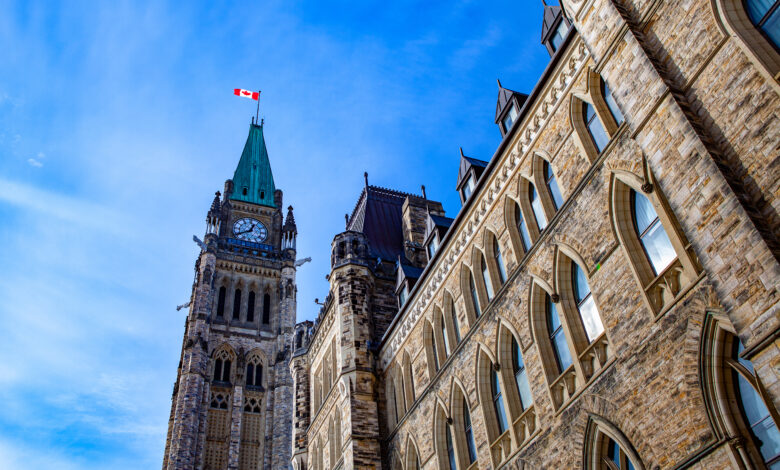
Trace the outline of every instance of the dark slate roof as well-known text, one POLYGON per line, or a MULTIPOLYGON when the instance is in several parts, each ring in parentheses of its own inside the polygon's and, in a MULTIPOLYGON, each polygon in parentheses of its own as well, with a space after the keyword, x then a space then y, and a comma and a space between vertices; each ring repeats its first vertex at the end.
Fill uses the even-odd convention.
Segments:
POLYGON ((372 186, 367 186, 363 191, 354 210, 347 224, 347 230, 361 232, 368 238, 370 253, 373 257, 378 257, 384 260, 392 260, 403 254, 402 207, 405 199, 409 194, 389 189, 372 186))
POLYGON ((426 225, 426 235, 425 233, 426 242, 430 237, 432 232, 438 232, 439 240, 442 240, 449 228, 453 224, 454 219, 448 217, 435 215, 429 213, 426 225))
POLYGON ((541 38, 541 42, 544 42, 553 26, 555 25, 556 20, 561 13, 561 9, 560 6, 546 5, 544 9, 542 33, 541 38))
MULTIPOLYGON (((504 87, 499 83, 499 88, 495 118, 495 122, 498 123, 501 115, 510 102, 513 96, 516 96, 518 100, 520 108, 528 97, 528 95, 511 90, 504 87)), ((516 110, 519 112, 519 108, 516 110)))
POLYGON ((397 263, 397 269, 396 290, 398 290, 402 284, 404 280, 409 280, 409 289, 411 290, 414 286, 422 274, 424 269, 419 268, 403 263, 399 260, 397 263))
POLYGON ((461 150, 461 160, 458 174, 458 178, 456 187, 459 188, 461 184, 471 168, 474 167, 476 171, 476 177, 478 178, 487 166, 488 162, 481 160, 465 156, 461 150))

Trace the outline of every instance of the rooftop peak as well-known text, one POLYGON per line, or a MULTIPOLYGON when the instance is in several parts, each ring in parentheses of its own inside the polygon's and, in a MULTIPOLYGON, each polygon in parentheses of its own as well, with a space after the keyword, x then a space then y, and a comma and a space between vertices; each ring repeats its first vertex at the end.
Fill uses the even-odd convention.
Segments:
POLYGON ((230 199, 271 207, 276 207, 274 199, 275 186, 263 132, 263 124, 258 125, 254 120, 250 127, 249 134, 233 178, 233 189, 230 199))

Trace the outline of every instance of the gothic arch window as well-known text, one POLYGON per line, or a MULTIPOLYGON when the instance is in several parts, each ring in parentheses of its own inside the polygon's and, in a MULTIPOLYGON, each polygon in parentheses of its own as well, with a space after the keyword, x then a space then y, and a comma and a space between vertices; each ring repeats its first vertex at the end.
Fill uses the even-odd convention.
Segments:
POLYGON ((428 365, 430 380, 432 380, 438 372, 440 367, 438 356, 438 350, 436 342, 436 335, 430 322, 426 320, 423 326, 423 340, 426 353, 426 357, 428 365))
POLYGON ((556 212, 563 205, 564 201, 556 179, 550 164, 545 160, 543 163, 543 168, 544 180, 551 197, 556 212))
POLYGON ((533 194, 529 191, 529 197, 531 201, 531 206, 535 214, 538 213, 542 215, 545 221, 543 225, 539 225, 540 228, 547 225, 564 203, 564 199, 551 164, 549 155, 543 152, 535 152, 532 158, 533 194))
POLYGON ((484 255, 480 252, 478 255, 478 265, 480 270, 481 278, 481 287, 484 287, 487 303, 491 302, 495 294, 493 283, 489 268, 484 255))
POLYGON ((226 297, 226 286, 221 286, 218 293, 218 297, 216 313, 217 318, 223 318, 224 316, 226 297))
POLYGON ((502 320, 498 329, 497 355, 503 382, 506 386, 506 396, 509 413, 513 422, 517 420, 522 414, 532 406, 533 400, 528 379, 528 375, 521 350, 514 332, 509 329, 508 323, 502 320))
POLYGON ((581 352, 589 345, 601 337, 604 332, 603 324, 594 297, 591 292, 587 274, 581 265, 582 261, 577 262, 572 258, 579 258, 575 253, 563 247, 559 247, 558 260, 558 289, 562 295, 561 306, 570 319, 569 324, 573 341, 577 346, 577 351, 581 352), (563 250, 567 251, 569 254, 564 253, 563 250))
POLYGON ((433 431, 435 448, 440 470, 457 470, 457 459, 452 431, 444 407, 437 403, 434 418, 434 427, 433 431))
POLYGON ((519 264, 524 256, 530 249, 533 243, 531 239, 527 224, 525 221, 520 203, 507 196, 505 209, 506 217, 506 225, 510 234, 510 238, 516 254, 515 258, 519 264))
POLYGON ((411 405, 416 400, 413 366, 408 352, 404 352, 403 359, 403 364, 402 371, 407 404, 411 405))
POLYGON ((478 354, 477 367, 477 374, 478 394, 487 426, 489 440, 492 448, 507 433, 509 426, 503 394, 503 389, 495 363, 488 355, 485 350, 481 350, 478 354))
POLYGON ((618 126, 624 122, 624 117, 618 106, 610 89, 606 82, 602 79, 600 82, 600 87, 602 96, 608 108, 613 119, 618 126))
POLYGON ((399 415, 399 419, 407 414, 408 408, 406 401, 406 396, 405 387, 403 379, 403 374, 401 369, 396 365, 393 369, 394 381, 396 388, 396 392, 395 392, 397 403, 397 407, 399 415))
POLYGON ((630 261, 631 268, 643 289, 647 303, 656 315, 664 311, 697 279, 701 270, 690 245, 682 233, 678 228, 659 191, 653 184, 647 183, 634 174, 620 171, 612 173, 610 188, 610 213, 613 220, 613 228, 630 261))
POLYGON ((583 117, 589 136, 597 151, 601 153, 609 142, 609 137, 592 104, 584 102, 583 109, 583 117))
POLYGON ((406 470, 420 470, 420 463, 419 456, 416 445, 410 435, 407 445, 406 460, 406 470))
POLYGON ((459 469, 467 469, 475 462, 477 458, 474 430, 472 424, 471 415, 465 392, 457 382, 453 381, 451 394, 450 407, 450 416, 452 420, 453 435, 455 442, 456 457, 459 469))
POLYGON ((703 373, 703 386, 706 401, 717 417, 715 421, 719 432, 730 442, 735 440, 743 442, 744 446, 729 446, 732 457, 741 462, 747 468, 756 468, 760 470, 774 470, 780 468, 780 433, 778 429, 780 417, 768 398, 765 388, 757 376, 750 361, 742 357, 744 349, 731 324, 725 315, 709 313, 705 319, 700 362, 703 373))
POLYGON ((489 299, 492 299, 494 292, 500 289, 507 279, 507 271, 505 258, 498 238, 493 232, 487 230, 484 237, 485 251, 489 255, 486 264, 483 256, 483 277, 486 287, 489 285, 492 289, 488 289, 489 299))
POLYGON ((528 185, 528 197, 536 226, 540 233, 545 229, 548 223, 544 210, 542 200, 533 183, 529 182, 528 185))
POLYGON ((460 328, 460 323, 458 319, 458 313, 454 302, 450 294, 445 292, 444 297, 445 318, 448 322, 448 326, 452 332, 453 347, 458 345, 462 339, 460 328))
POLYGON ((215 353, 214 357, 213 382, 231 383, 231 372, 234 356, 225 349, 220 349, 215 353))
POLYGON ((246 321, 250 323, 254 322, 255 304, 256 298, 255 300, 256 295, 253 290, 249 292, 248 299, 248 304, 247 308, 246 321))
POLYGON ((267 292, 263 297, 262 324, 266 325, 270 324, 271 296, 267 292))
POLYGON ((737 38, 737 42, 751 61, 757 64, 759 69, 771 86, 778 90, 776 79, 780 71, 780 34, 778 21, 780 7, 776 0, 715 0, 713 3, 716 7, 722 25, 728 34, 737 38))
POLYGON ((234 293, 233 309, 232 316, 232 320, 240 320, 241 305, 242 295, 241 289, 236 289, 234 293))
POLYGON ((609 422, 598 416, 591 416, 586 427, 585 440, 585 470, 644 470, 643 463, 631 444, 622 432, 609 422))
POLYGON ((444 364, 450 355, 451 351, 454 346, 451 341, 451 338, 448 332, 447 323, 440 309, 437 306, 434 310, 434 322, 436 329, 434 332, 434 341, 437 347, 436 351, 438 355, 438 364, 444 364))
POLYGON ((545 294, 545 317, 549 341, 553 352, 558 375, 562 374, 565 370, 572 366, 573 362, 571 352, 569 348, 565 330, 561 321, 557 305, 552 300, 551 296, 545 294))
POLYGON ((246 379, 246 384, 248 388, 262 388, 264 385, 264 367, 262 359, 258 354, 251 354, 247 361, 247 367, 245 379, 246 379))
POLYGON ((467 286, 465 290, 466 294, 468 298, 467 304, 472 307, 474 314, 474 321, 481 316, 482 312, 480 297, 473 275, 471 271, 467 269, 466 272, 467 286))
POLYGON ((390 430, 394 429, 398 422, 401 416, 399 412, 398 403, 398 398, 393 375, 391 371, 388 371, 386 380, 387 388, 387 398, 388 420, 390 430))

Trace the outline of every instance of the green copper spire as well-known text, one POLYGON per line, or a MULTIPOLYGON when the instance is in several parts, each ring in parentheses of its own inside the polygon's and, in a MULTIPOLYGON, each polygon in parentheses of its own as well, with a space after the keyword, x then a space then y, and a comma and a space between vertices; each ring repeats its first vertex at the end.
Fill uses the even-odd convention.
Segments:
POLYGON ((233 178, 233 191, 229 199, 252 203, 271 207, 275 207, 274 197, 275 187, 271 168, 263 133, 262 125, 251 124, 248 138, 233 178))

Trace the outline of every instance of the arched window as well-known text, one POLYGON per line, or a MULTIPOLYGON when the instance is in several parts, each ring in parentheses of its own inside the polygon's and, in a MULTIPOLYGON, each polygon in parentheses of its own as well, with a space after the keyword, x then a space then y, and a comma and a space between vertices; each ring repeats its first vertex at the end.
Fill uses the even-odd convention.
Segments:
POLYGON ((216 314, 218 318, 223 318, 224 314, 226 298, 226 287, 222 286, 219 290, 217 306, 217 310, 216 314))
POLYGON ((427 357, 430 380, 434 377, 439 370, 440 366, 438 356, 438 350, 436 338, 437 334, 434 329, 430 321, 425 321, 423 327, 423 341, 427 357))
POLYGON ((624 120, 624 117, 617 104, 606 82, 602 78, 601 83, 601 90, 603 97, 612 116, 618 126, 622 124, 624 120))
POLYGON ((449 339, 446 323, 440 311, 438 317, 439 330, 441 335, 441 339, 443 355, 442 362, 446 361, 450 354, 450 337, 449 339))
POLYGON ((593 106, 589 103, 585 102, 583 107, 585 123, 591 138, 595 146, 599 153, 603 151, 610 139, 597 115, 593 106))
POLYGON ((603 459, 606 464, 608 464, 604 466, 605 470, 611 470, 615 469, 622 470, 634 470, 634 467, 626 454, 615 441, 608 437, 605 438, 606 451, 603 459), (610 463, 614 465, 608 465, 610 463))
POLYGON ((476 448, 473 428, 469 409, 465 397, 463 397, 462 404, 462 411, 466 444, 468 457, 468 464, 471 465, 476 461, 476 448))
POLYGON ((410 439, 407 445, 406 470, 420 470, 420 465, 419 458, 416 446, 411 439, 410 439))
POLYGON ((653 206, 645 196, 631 190, 631 202, 633 213, 634 226, 645 253, 656 275, 662 272, 677 256, 669 238, 653 206))
POLYGON ((452 323, 454 336, 457 345, 460 343, 462 339, 460 331, 460 327, 458 319, 457 311, 454 303, 451 297, 448 302, 448 309, 452 323))
POLYGON ((440 470, 457 470, 457 457, 452 433, 444 407, 437 404, 433 422, 434 430, 433 434, 435 441, 435 448, 440 470))
POLYGON ((410 406, 416 399, 413 367, 408 352, 405 352, 403 360, 403 378, 405 386, 404 387, 406 395, 406 401, 410 406))
POLYGON ((529 182, 529 200, 531 204, 532 211, 534 215, 537 226, 540 233, 544 230, 548 223, 544 211, 542 201, 535 189, 534 184, 529 182))
POLYGON ((594 341, 605 331, 597 308, 589 287, 586 276, 583 271, 577 263, 572 262, 572 279, 575 302, 587 336, 590 343, 594 341))
POLYGON ((452 433, 449 425, 445 424, 446 449, 449 467, 449 470, 457 470, 456 457, 453 438, 452 437, 452 433))
POLYGON ((261 361, 259 357, 253 356, 247 361, 246 384, 249 387, 261 387, 263 383, 263 366, 261 361))
POLYGON ((468 275, 469 286, 471 298, 475 313, 476 317, 479 318, 482 312, 478 293, 474 279, 472 274, 469 270, 468 275))
POLYGON ((225 350, 218 352, 215 359, 213 379, 216 382, 230 383, 232 358, 225 350))
POLYGON ((400 420, 401 416, 398 405, 398 397, 394 380, 394 378, 391 371, 388 371, 387 380, 388 402, 389 421, 392 429, 398 422, 400 420))
POLYGON ((518 344, 514 337, 512 337, 512 360, 514 376, 520 398, 522 411, 526 409, 534 402, 531 393, 526 370, 521 352, 518 344))
POLYGON ((751 21, 770 41, 775 48, 780 50, 780 0, 745 0, 745 7, 751 21))
POLYGON ((550 164, 545 160, 543 163, 544 179, 552 200, 556 212, 564 204, 564 200, 559 188, 558 184, 550 164))
POLYGON ((491 367, 491 391, 493 406, 496 416, 497 423, 498 425, 499 435, 503 434, 508 428, 507 418, 502 395, 498 374, 494 367, 491 367))
POLYGON ((250 291, 248 298, 248 304, 246 320, 248 322, 254 322, 255 300, 255 291, 250 291))
POLYGON ((494 238, 493 241, 493 254, 496 265, 498 271, 500 283, 503 285, 506 281, 507 277, 506 269, 504 261, 498 240, 494 238))
POLYGON ((236 289, 234 296, 232 319, 237 320, 240 318, 241 302, 242 293, 240 289, 236 289))
POLYGON ((484 284, 488 302, 492 300, 494 293, 491 279, 487 264, 485 260, 484 256, 480 255, 480 265, 483 282, 484 284))
POLYGON ((519 204, 515 203, 515 220, 518 232, 519 233, 522 246, 524 252, 528 251, 532 245, 532 242, 526 225, 524 221, 522 212, 519 204))
POLYGON ((602 418, 597 416, 591 416, 586 427, 585 458, 585 470, 644 470, 644 467, 636 452, 622 432, 602 418))
POLYGON ((270 313, 271 301, 270 294, 266 293, 263 298, 263 306, 262 319, 262 323, 266 325, 270 323, 270 313))
POLYGON ((546 296, 546 306, 547 326, 550 340, 558 369, 560 375, 572 365, 572 357, 567 342, 566 334, 562 326, 556 305, 547 293, 546 296))

